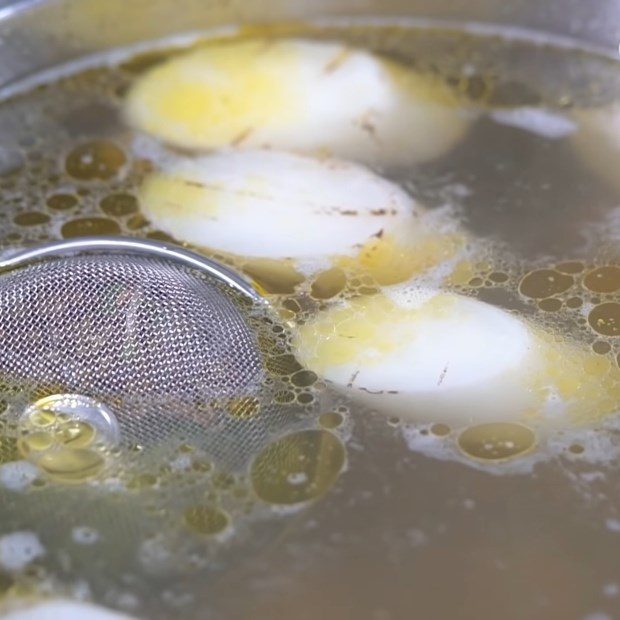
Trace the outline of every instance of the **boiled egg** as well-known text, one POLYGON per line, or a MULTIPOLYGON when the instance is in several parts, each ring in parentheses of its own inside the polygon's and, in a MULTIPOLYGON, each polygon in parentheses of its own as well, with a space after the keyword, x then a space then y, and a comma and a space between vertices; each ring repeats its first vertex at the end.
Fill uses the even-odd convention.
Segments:
POLYGON ((327 154, 359 161, 405 164, 429 161, 444 154, 463 138, 471 122, 471 115, 461 110, 454 94, 439 77, 415 72, 396 62, 338 43, 297 40, 246 39, 214 42, 175 57, 152 69, 137 81, 128 94, 125 107, 126 117, 132 126, 169 144, 186 149, 211 150, 231 146, 242 148, 272 148, 327 154))
POLYGON ((342 301, 328 308, 298 327, 294 339, 295 351, 300 362, 354 398, 374 408, 407 421, 431 421, 449 424, 455 428, 483 422, 525 421, 534 424, 572 424, 594 420, 616 409, 615 400, 620 392, 620 372, 606 360, 572 343, 560 342, 507 311, 462 295, 407 286, 386 288, 381 294, 342 301))
POLYGON ((156 226, 181 241, 220 252, 265 261, 280 261, 287 259, 306 264, 305 270, 323 267, 325 259, 360 264, 382 280, 397 277, 401 279, 440 262, 454 253, 463 239, 458 233, 441 231, 430 225, 432 217, 404 190, 361 165, 338 160, 264 150, 234 150, 193 158, 178 158, 146 179, 139 193, 140 206, 145 216, 156 226))

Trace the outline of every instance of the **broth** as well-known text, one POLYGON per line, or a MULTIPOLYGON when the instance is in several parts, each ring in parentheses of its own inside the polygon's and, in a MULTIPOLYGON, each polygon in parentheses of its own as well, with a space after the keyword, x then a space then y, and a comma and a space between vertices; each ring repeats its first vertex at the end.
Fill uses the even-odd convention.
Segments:
MULTIPOLYGON (((373 162, 373 170, 401 186, 439 218, 467 232, 466 255, 441 282, 444 290, 484 301, 520 317, 555 343, 569 341, 583 350, 583 367, 600 387, 579 411, 577 424, 553 426, 510 421, 456 425, 442 417, 420 423, 382 412, 381 400, 363 406, 299 364, 286 333, 267 324, 263 346, 270 372, 282 383, 274 398, 296 418, 245 470, 230 472, 214 464, 203 444, 175 435, 163 446, 132 444, 104 457, 119 460, 113 472, 101 474, 104 456, 89 456, 85 466, 54 462, 41 470, 41 459, 50 442, 81 442, 84 434, 58 435, 57 420, 26 430, 17 422, 24 405, 13 385, 4 382, 0 468, 0 562, 6 570, 1 583, 7 601, 24 594, 80 596, 147 618, 315 618, 538 618, 613 619, 620 608, 620 505, 618 501, 620 430, 617 414, 620 302, 618 206, 620 186, 607 171, 610 149, 587 115, 594 108, 609 127, 620 95, 620 72, 616 62, 584 51, 496 35, 384 25, 287 25, 241 30, 234 37, 296 37, 341 41, 387 56, 447 85, 472 123, 464 138, 440 157, 414 166, 386 161, 373 162), (36 554, 16 570, 2 553, 2 541, 15 532, 34 532, 36 554), (596 398, 605 389, 616 399, 603 405, 596 398), (292 453, 305 465, 301 469, 286 459, 292 453)), ((167 158, 184 155, 128 128, 121 111, 129 89, 153 66, 179 51, 164 41, 145 54, 126 53, 59 70, 0 103, 0 194, 0 247, 4 251, 30 243, 77 236, 122 234, 175 242, 141 213, 139 187, 167 158)), ((256 279, 284 322, 302 325, 331 303, 377 293, 382 278, 344 265, 311 274, 291 268, 274 276, 272 267, 220 252, 210 253, 256 279)), ((559 377, 579 374, 560 350, 553 362, 559 377)), ((231 415, 253 417, 255 403, 242 401, 233 405, 231 415)))

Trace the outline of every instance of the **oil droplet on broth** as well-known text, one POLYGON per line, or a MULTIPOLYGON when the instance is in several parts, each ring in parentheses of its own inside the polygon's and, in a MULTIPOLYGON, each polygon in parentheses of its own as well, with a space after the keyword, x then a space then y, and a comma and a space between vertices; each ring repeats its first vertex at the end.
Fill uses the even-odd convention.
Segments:
POLYGON ((439 437, 444 437, 450 434, 451 428, 447 425, 441 423, 437 423, 432 425, 430 429, 431 433, 439 437))
POLYGON ((611 351, 611 346, 608 342, 604 341, 597 341, 592 344, 592 348, 594 352, 601 355, 605 355, 611 351))
POLYGON ((327 412, 320 415, 319 419, 319 423, 323 428, 328 429, 334 429, 339 427, 343 423, 344 419, 341 413, 335 412, 327 412))
POLYGON ((334 434, 323 430, 306 430, 286 436, 270 444, 256 457, 251 467, 251 479, 254 490, 259 498, 268 503, 286 505, 301 503, 318 498, 329 490, 338 478, 344 467, 346 456, 344 445, 334 434))
POLYGON ((60 394, 41 399, 28 408, 20 420, 21 434, 17 445, 22 456, 38 467, 53 480, 65 483, 78 483, 100 475, 106 464, 106 449, 114 446, 118 439, 118 429, 112 414, 102 405, 96 401, 82 396, 60 394))
POLYGON ((70 238, 94 235, 117 235, 121 233, 121 229, 118 223, 110 219, 98 217, 85 217, 72 220, 62 225, 61 233, 64 238, 70 238))
POLYGON ((76 195, 65 193, 58 193, 52 195, 47 198, 46 205, 51 209, 61 211, 68 210, 77 206, 79 201, 76 195))
POLYGON ((540 269, 528 273, 521 281, 519 289, 524 296, 535 299, 544 299, 564 292, 570 288, 573 284, 574 280, 572 276, 561 273, 555 270, 545 269, 540 269))
POLYGON ((612 293, 620 290, 620 267, 616 266, 605 266, 594 269, 587 274, 584 279, 584 285, 590 290, 597 293, 612 293))
POLYGON ((127 193, 114 193, 104 197, 100 202, 100 207, 105 214, 114 217, 123 217, 137 212, 138 208, 138 203, 136 197, 127 193))
POLYGON ((15 224, 22 226, 36 226, 48 223, 50 221, 50 217, 44 213, 38 212, 28 212, 24 213, 20 213, 15 216, 14 219, 15 224))
POLYGON ((520 424, 512 423, 487 423, 468 428, 459 435, 458 446, 464 454, 477 460, 488 461, 504 461, 524 454, 532 450, 536 443, 536 436, 532 430, 520 424))
POLYGON ((57 439, 66 446, 74 448, 81 448, 86 447, 92 444, 96 436, 96 431, 91 425, 86 422, 75 420, 69 420, 61 424, 55 434, 57 439))
POLYGON ((562 307, 563 303, 561 299, 553 298, 547 298, 542 300, 538 303, 538 307, 545 312, 555 312, 559 311, 562 307))
POLYGON ((332 298, 339 294, 346 287, 346 276, 343 270, 337 267, 335 267, 321 273, 316 277, 311 286, 311 293, 314 298, 322 300, 332 298))
POLYGON ((107 180, 116 175, 126 162, 126 158, 122 149, 112 142, 105 140, 97 140, 79 145, 68 154, 65 164, 66 170, 69 175, 80 180, 107 180))
POLYGON ((103 455, 95 451, 87 449, 74 449, 61 448, 49 451, 43 454, 36 464, 52 479, 60 482, 75 483, 79 483, 97 476, 101 473, 104 468, 105 462, 103 455))
POLYGON ((290 294, 294 292, 295 288, 305 280, 305 277, 300 273, 291 265, 287 263, 273 259, 256 259, 243 265, 243 271, 250 277, 267 293, 274 294, 290 294))
POLYGON ((615 337, 620 335, 620 304, 615 302, 607 302, 594 307, 590 312, 588 316, 588 322, 594 331, 604 336, 608 336, 615 337))
POLYGON ((230 520, 227 514, 218 508, 206 505, 196 505, 188 508, 184 514, 184 522, 189 529, 200 534, 210 536, 215 535, 222 532, 229 526, 230 520))

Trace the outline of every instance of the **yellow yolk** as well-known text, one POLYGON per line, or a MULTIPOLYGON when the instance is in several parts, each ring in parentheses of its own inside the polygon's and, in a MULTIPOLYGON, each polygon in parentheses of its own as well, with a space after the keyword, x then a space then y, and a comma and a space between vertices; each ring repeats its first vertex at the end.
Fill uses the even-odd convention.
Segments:
POLYGON ((379 285, 386 286, 405 282, 454 257, 463 246, 465 241, 463 235, 457 233, 447 234, 434 233, 430 231, 426 234, 413 234, 409 240, 402 240, 391 234, 384 234, 380 238, 374 237, 365 244, 358 256, 352 259, 343 259, 343 264, 355 265, 368 272, 379 285))
POLYGON ((288 74, 293 75, 299 59, 294 50, 271 44, 261 39, 234 44, 211 45, 183 56, 179 61, 166 63, 152 70, 147 79, 138 82, 131 94, 128 104, 128 117, 147 132, 183 146, 211 146, 234 145, 255 128, 275 120, 281 122, 295 117, 299 112, 300 100, 296 92, 282 76, 288 74))

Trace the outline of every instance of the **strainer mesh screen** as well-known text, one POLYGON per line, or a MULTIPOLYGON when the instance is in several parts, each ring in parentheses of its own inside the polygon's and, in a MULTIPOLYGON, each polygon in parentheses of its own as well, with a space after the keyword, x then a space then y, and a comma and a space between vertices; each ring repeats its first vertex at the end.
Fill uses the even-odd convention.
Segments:
POLYGON ((50 260, 0 274, 0 372, 5 385, 18 387, 25 400, 56 393, 74 393, 99 399, 114 412, 120 424, 123 442, 154 442, 171 435, 210 436, 216 452, 239 451, 238 443, 242 441, 245 455, 257 448, 268 424, 265 418, 268 405, 252 415, 233 415, 245 398, 262 398, 263 365, 255 334, 240 303, 207 277, 188 268, 156 258, 122 255, 83 255, 50 260))

